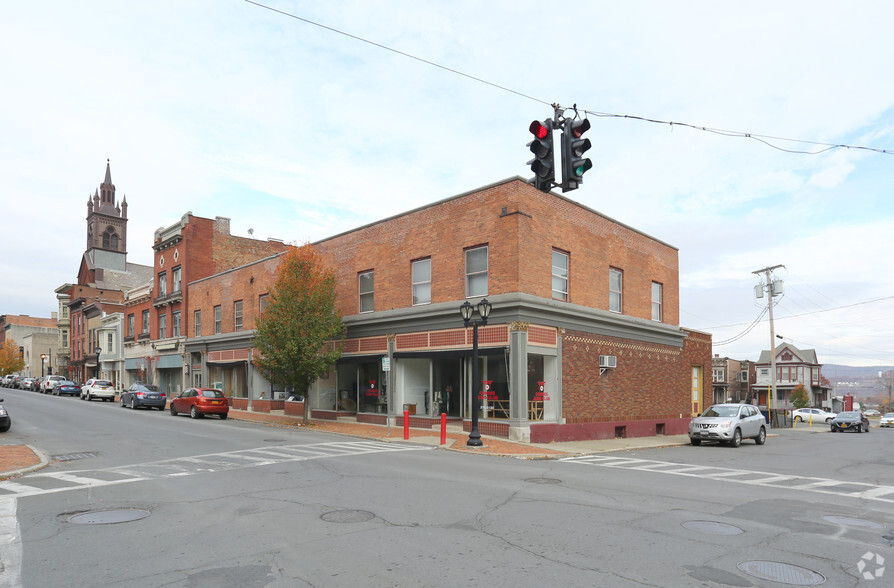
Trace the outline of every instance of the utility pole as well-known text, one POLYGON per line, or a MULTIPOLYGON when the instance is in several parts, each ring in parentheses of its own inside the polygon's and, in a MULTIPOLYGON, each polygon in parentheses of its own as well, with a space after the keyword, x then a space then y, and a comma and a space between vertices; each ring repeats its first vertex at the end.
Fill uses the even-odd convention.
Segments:
MULTIPOLYGON (((770 426, 773 427, 772 404, 773 399, 776 395, 777 389, 776 359, 775 352, 775 336, 773 310, 773 299, 777 294, 781 293, 781 287, 778 292, 775 287, 775 282, 771 280, 770 273, 774 270, 785 266, 781 264, 753 271, 752 273, 758 275, 764 274, 768 296, 769 323, 770 325, 770 339, 771 385, 769 390, 767 407, 770 426)), ((762 295, 764 284, 755 287, 756 293, 760 287, 760 298, 762 295)))

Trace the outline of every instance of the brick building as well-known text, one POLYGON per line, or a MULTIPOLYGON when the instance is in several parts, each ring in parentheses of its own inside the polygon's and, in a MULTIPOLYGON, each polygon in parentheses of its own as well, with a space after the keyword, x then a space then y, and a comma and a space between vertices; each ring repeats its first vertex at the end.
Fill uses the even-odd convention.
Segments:
POLYGON ((715 354, 712 360, 713 403, 738 402, 750 403, 751 399, 750 383, 754 380, 753 371, 754 373, 753 363, 747 360, 737 360, 715 354))
MULTIPOLYGON (((389 417, 399 424, 405 406, 415 427, 437 423, 440 412, 468 427, 473 395, 483 387, 472 383, 471 354, 472 330, 464 327, 459 308, 466 299, 475 304, 485 298, 493 305, 488 324, 479 329, 479 375, 489 385, 482 401, 481 433, 535 441, 566 440, 685 432, 689 418, 710 401, 711 340, 709 335, 679 328, 678 252, 675 248, 557 194, 540 192, 519 178, 512 178, 314 243, 336 272, 337 305, 347 329, 346 351, 336 367, 307 391, 314 419, 347 417, 384 424, 389 417)), ((208 379, 215 368, 230 371, 230 381, 217 380, 231 396, 255 399, 275 391, 251 367, 251 338, 254 318, 262 307, 278 257, 189 282, 190 311, 203 317, 198 337, 190 331, 186 346, 194 382, 208 379)))
POLYGON ((143 289, 137 289, 125 304, 124 319, 125 363, 126 383, 145 382, 157 384, 169 395, 180 391, 188 382, 189 365, 184 346, 188 332, 193 329, 195 316, 189 313, 189 293, 185 284, 285 250, 286 246, 282 241, 271 239, 265 241, 230 235, 230 219, 223 217, 210 218, 198 217, 187 211, 176 224, 156 230, 154 237, 154 265, 148 293, 143 289))

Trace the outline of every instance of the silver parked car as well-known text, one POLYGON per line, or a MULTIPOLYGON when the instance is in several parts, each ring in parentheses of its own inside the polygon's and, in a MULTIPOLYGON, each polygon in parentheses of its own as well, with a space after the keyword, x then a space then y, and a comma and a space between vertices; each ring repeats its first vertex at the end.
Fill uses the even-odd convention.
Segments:
POLYGON ((689 437, 692 445, 700 445, 702 441, 712 441, 725 443, 733 447, 739 447, 743 438, 753 438, 757 445, 763 445, 766 440, 766 420, 757 407, 749 404, 717 404, 711 406, 700 415, 692 420, 689 425, 689 437))

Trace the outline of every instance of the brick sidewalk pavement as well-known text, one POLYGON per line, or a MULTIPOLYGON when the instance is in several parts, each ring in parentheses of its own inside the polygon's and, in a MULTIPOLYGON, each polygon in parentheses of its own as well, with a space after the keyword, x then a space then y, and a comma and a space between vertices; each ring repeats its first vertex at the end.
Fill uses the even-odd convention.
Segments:
POLYGON ((0 445, 0 480, 16 475, 21 472, 40 466, 45 461, 32 448, 26 445, 0 445))

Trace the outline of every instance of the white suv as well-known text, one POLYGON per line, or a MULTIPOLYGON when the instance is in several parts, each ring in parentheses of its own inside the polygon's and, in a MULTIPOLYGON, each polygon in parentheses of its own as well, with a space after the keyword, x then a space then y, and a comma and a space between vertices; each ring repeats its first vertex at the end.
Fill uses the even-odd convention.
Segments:
POLYGON ((100 398, 105 401, 114 401, 115 397, 115 387, 109 380, 91 378, 81 388, 80 398, 89 401, 95 398, 100 398))
POLYGON ((46 376, 40 380, 40 387, 39 391, 44 394, 48 393, 52 393, 54 387, 56 383, 65 379, 62 375, 50 375, 46 376))

